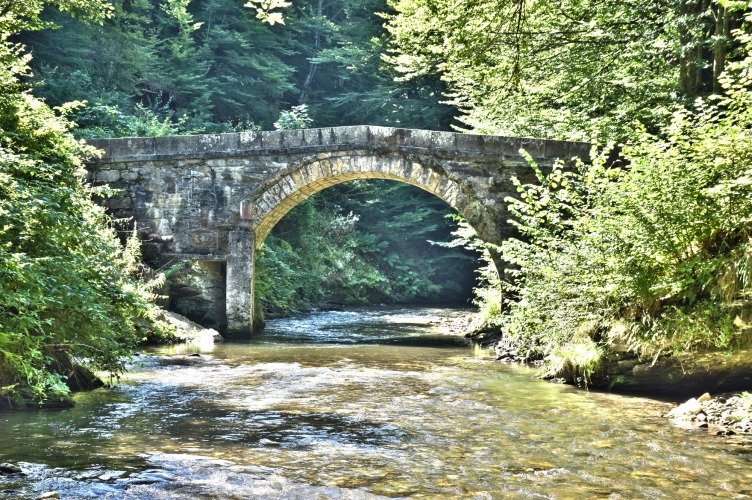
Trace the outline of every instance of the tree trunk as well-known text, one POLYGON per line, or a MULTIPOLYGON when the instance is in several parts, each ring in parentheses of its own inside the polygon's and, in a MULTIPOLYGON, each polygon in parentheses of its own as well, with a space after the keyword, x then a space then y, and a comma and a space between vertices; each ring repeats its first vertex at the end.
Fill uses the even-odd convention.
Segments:
MULTIPOLYGON (((318 0, 317 9, 317 18, 314 39, 314 55, 318 54, 321 44, 321 36, 323 12, 323 0, 318 0)), ((308 73, 303 83, 298 99, 300 103, 304 102, 306 97, 307 91, 312 83, 317 68, 317 64, 313 62, 310 62, 308 73)))
POLYGON ((726 9, 722 5, 717 5, 715 16, 714 45, 713 66, 713 92, 718 94, 721 90, 719 79, 725 68, 727 39, 726 35, 729 29, 729 15, 726 9))

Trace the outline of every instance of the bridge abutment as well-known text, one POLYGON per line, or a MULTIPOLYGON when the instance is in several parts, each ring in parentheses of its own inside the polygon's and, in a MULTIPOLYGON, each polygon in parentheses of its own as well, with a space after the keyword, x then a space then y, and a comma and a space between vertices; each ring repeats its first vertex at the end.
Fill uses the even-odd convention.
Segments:
POLYGON ((228 237, 228 248, 226 274, 226 311, 227 325, 226 338, 249 338, 253 332, 253 289, 255 258, 255 240, 253 232, 247 229, 241 229, 229 232, 228 237))

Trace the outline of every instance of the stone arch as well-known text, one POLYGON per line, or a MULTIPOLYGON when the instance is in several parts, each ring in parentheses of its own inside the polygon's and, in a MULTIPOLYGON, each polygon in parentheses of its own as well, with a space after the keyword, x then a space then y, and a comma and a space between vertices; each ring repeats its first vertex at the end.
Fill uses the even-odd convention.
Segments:
POLYGON ((252 203, 252 227, 255 234, 255 248, 259 248, 272 229, 291 209, 310 196, 322 190, 340 183, 361 179, 382 179, 398 181, 413 185, 437 196, 453 208, 473 226, 484 240, 496 243, 496 229, 491 215, 479 198, 475 198, 464 183, 454 178, 435 163, 401 155, 376 155, 367 153, 362 155, 331 156, 321 159, 317 159, 298 165, 264 185, 252 203))

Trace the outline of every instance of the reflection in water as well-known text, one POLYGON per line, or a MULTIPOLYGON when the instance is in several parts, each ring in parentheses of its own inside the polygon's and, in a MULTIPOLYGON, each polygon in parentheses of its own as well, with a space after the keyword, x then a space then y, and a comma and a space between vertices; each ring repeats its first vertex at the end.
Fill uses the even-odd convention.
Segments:
POLYGON ((653 400, 587 392, 535 380, 528 369, 492 363, 485 352, 466 346, 461 337, 440 333, 435 316, 463 313, 429 309, 335 311, 270 322, 264 335, 250 342, 221 344, 195 357, 190 350, 171 348, 140 357, 120 387, 78 395, 78 407, 68 411, 0 415, 0 461, 20 462, 29 476, 0 478, 0 498, 27 498, 44 491, 60 491, 62 498, 322 498, 423 497, 532 498, 739 497, 752 494, 752 448, 704 432, 674 428, 658 416, 671 405, 653 400))

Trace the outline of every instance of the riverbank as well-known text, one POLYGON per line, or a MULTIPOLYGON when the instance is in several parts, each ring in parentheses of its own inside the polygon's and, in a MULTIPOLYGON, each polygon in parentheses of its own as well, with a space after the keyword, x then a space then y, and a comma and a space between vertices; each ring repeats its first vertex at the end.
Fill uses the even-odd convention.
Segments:
MULTIPOLYGON (((14 410, 27 408, 38 409, 60 409, 69 408, 75 405, 71 394, 96 389, 105 385, 104 381, 66 349, 60 348, 50 348, 44 353, 48 360, 50 372, 61 376, 67 389, 57 390, 48 395, 43 401, 38 402, 36 396, 19 381, 13 378, 11 372, 3 367, 2 358, 0 358, 0 411, 14 410)), ((161 345, 179 343, 210 345, 223 339, 216 330, 206 328, 178 314, 164 310, 153 321, 165 323, 168 328, 154 328, 153 324, 145 320, 139 325, 143 345, 161 345)))
MULTIPOLYGON (((613 352, 604 357, 605 361, 591 375, 586 383, 577 372, 563 373, 556 377, 540 376, 557 382, 609 392, 666 398, 675 402, 678 406, 663 416, 682 426, 713 429, 718 435, 752 434, 752 350, 742 349, 732 353, 724 351, 696 351, 670 356, 666 355, 650 360, 642 360, 628 352, 613 352), (678 402, 683 398, 690 398, 683 403, 678 402), (689 396, 703 394, 697 398, 689 396)), ((503 335, 500 329, 485 325, 476 314, 465 319, 469 331, 466 335, 473 343, 494 351, 496 361, 539 366, 543 362, 539 360, 531 362, 520 357, 514 343, 503 335)), ((464 326, 456 321, 448 322, 453 330, 464 326)))

